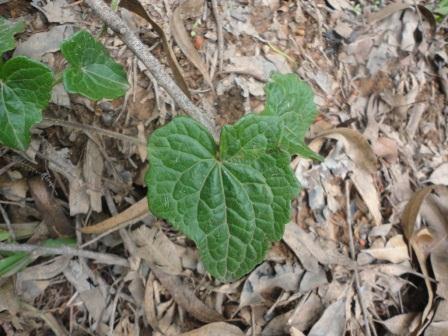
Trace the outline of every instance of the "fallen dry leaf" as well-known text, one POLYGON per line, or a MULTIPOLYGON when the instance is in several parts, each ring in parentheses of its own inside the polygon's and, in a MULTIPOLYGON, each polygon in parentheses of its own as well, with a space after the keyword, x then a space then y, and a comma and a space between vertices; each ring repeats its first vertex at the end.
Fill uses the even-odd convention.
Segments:
POLYGON ((74 9, 74 6, 70 6, 66 0, 45 0, 46 4, 42 6, 39 4, 40 0, 32 0, 32 5, 41 11, 46 17, 49 22, 56 23, 74 23, 78 21, 77 15, 74 9))
POLYGON ((168 61, 171 69, 175 78, 176 82, 182 90, 187 96, 190 96, 190 93, 181 70, 174 53, 171 47, 171 43, 169 42, 166 34, 162 27, 151 17, 142 5, 138 0, 121 0, 118 5, 138 15, 148 21, 159 36, 161 38, 164 50, 168 57, 168 61))
POLYGON ((406 260, 409 260, 408 248, 404 240, 402 235, 395 235, 389 240, 384 248, 373 248, 361 250, 365 253, 367 253, 373 257, 378 260, 384 260, 388 261, 392 263, 400 263, 406 260))
POLYGON ((85 234, 100 234, 110 230, 116 229, 121 225, 127 222, 141 220, 145 216, 149 214, 148 203, 146 197, 145 197, 122 212, 97 224, 81 228, 80 231, 85 234))
POLYGON ((334 139, 342 142, 345 148, 347 155, 362 169, 371 174, 375 174, 377 171, 377 159, 368 142, 362 134, 355 130, 348 128, 336 128, 332 129, 326 130, 318 134, 315 139, 323 138, 322 137, 334 139))
POLYGON ((204 4, 204 0, 184 0, 174 11, 170 22, 171 32, 177 44, 188 59, 200 72, 209 86, 213 91, 213 85, 207 68, 198 52, 195 48, 188 33, 187 32, 184 25, 184 20, 190 18, 198 16, 202 12, 202 8, 204 4))
POLYGON ((321 317, 313 326, 307 336, 342 336, 345 326, 345 299, 340 299, 328 306, 321 317))
POLYGON ((241 294, 239 307, 240 309, 246 306, 251 305, 262 304, 273 299, 274 290, 280 288, 286 291, 295 291, 298 289, 299 281, 303 271, 299 265, 295 264, 275 265, 273 268, 268 262, 264 262, 251 273, 245 282, 241 294))
POLYGON ((448 188, 440 186, 430 186, 419 190, 411 197, 403 213, 401 221, 407 236, 416 256, 423 274, 428 293, 428 301, 421 318, 421 323, 424 324, 430 313, 433 308, 434 294, 432 286, 431 279, 427 264, 428 257, 431 256, 431 262, 434 273, 439 279, 436 278, 440 283, 437 289, 444 297, 448 295, 447 291, 448 287, 448 277, 446 264, 446 252, 448 245, 448 220, 447 222, 448 211, 445 204, 448 199, 448 188), (417 220, 420 213, 427 227, 422 226, 417 220))
POLYGON ((97 212, 102 212, 102 205, 103 187, 102 180, 104 167, 104 163, 102 154, 96 143, 90 139, 87 142, 84 156, 83 171, 83 176, 86 182, 90 186, 86 193, 89 195, 90 205, 90 210, 97 212))
POLYGON ((166 273, 176 275, 182 273, 182 267, 181 260, 177 252, 175 244, 165 235, 161 229, 153 227, 142 226, 132 232, 131 236, 137 246, 136 255, 141 258, 147 261, 151 267, 156 267, 166 273))
POLYGON ((186 333, 183 333, 179 336, 214 336, 218 335, 235 336, 244 336, 245 334, 237 327, 231 324, 222 322, 214 322, 216 323, 211 323, 204 326, 200 328, 190 331, 186 333))
POLYGON ((192 288, 178 276, 167 274, 157 269, 153 269, 154 274, 160 282, 168 291, 176 302, 178 304, 187 312, 197 319, 204 322, 212 322, 223 321, 224 319, 221 315, 201 301, 194 293, 193 288, 192 288))
POLYGON ((389 331, 395 335, 404 336, 411 335, 418 327, 421 314, 417 313, 408 313, 404 314, 400 314, 381 322, 389 331))
POLYGON ((443 185, 448 186, 448 162, 445 162, 436 168, 432 173, 428 181, 436 185, 443 185))
POLYGON ((74 228, 66 216, 61 206, 49 192, 44 181, 39 177, 33 177, 28 182, 30 188, 30 192, 40 213, 41 214, 50 234, 51 238, 70 237, 74 235, 74 228))
POLYGON ((52 27, 49 31, 37 33, 33 34, 30 38, 25 41, 18 44, 13 56, 22 55, 27 56, 38 60, 42 59, 42 56, 47 53, 52 53, 58 51, 62 42, 73 34, 73 26, 69 25, 61 25, 52 27))

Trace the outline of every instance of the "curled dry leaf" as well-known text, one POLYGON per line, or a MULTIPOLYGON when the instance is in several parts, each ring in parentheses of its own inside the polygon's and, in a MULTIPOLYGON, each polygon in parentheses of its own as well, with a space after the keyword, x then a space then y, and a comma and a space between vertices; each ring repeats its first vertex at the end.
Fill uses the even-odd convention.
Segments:
POLYGON ((438 282, 437 289, 437 294, 446 300, 448 293, 448 271, 446 253, 448 246, 448 209, 446 205, 448 198, 448 188, 441 186, 429 186, 415 192, 409 201, 403 213, 401 220, 405 234, 416 256, 425 280, 428 293, 428 302, 422 314, 421 323, 424 324, 430 313, 433 308, 434 294, 429 271, 427 265, 428 258, 431 257, 431 264, 435 278, 438 282), (422 226, 422 222, 426 224, 426 227, 422 226))
POLYGON ((174 11, 170 22, 171 28, 171 32, 177 44, 185 55, 200 72, 209 86, 213 91, 213 85, 208 70, 201 57, 194 46, 184 26, 184 20, 190 18, 197 16, 201 13, 204 4, 204 0, 184 0, 174 11))
POLYGON ((182 273, 182 264, 175 245, 163 232, 163 231, 155 227, 142 226, 132 232, 131 236, 137 246, 136 255, 149 263, 150 267, 156 267, 166 273, 176 275, 182 273))
POLYGON ((352 180, 361 196, 366 204, 374 219, 376 225, 380 225, 382 222, 382 218, 380 208, 380 196, 375 184, 373 176, 377 171, 377 160, 376 156, 365 137, 357 131, 349 128, 337 128, 335 129, 325 130, 317 135, 315 139, 318 139, 323 137, 328 138, 335 139, 342 142, 348 156, 354 163, 352 170, 353 171, 352 180))
POLYGON ((83 175, 86 182, 90 187, 87 191, 89 197, 91 210, 98 212, 102 212, 102 200, 103 192, 102 177, 104 168, 104 164, 103 157, 100 150, 95 142, 89 139, 86 146, 83 167, 83 175))
POLYGON ((137 221, 142 219, 145 216, 149 214, 148 203, 146 198, 144 198, 139 201, 120 213, 97 224, 81 228, 80 231, 85 234, 99 234, 115 229, 119 227, 123 224, 127 222, 137 221))
POLYGON ((384 248, 378 248, 364 249, 363 252, 367 253, 376 259, 381 260, 386 260, 392 263, 400 263, 404 261, 409 259, 408 249, 402 235, 396 235, 389 240, 384 248))
POLYGON ((303 272, 300 266, 296 264, 276 265, 273 268, 267 261, 256 268, 250 275, 244 284, 241 295, 239 309, 249 305, 262 304, 273 299, 274 289, 280 288, 286 291, 296 291, 298 288, 300 278, 303 272))
POLYGON ((204 326, 200 328, 190 331, 186 333, 183 333, 179 336, 213 336, 217 335, 236 336, 244 336, 244 333, 237 327, 231 324, 222 322, 214 322, 216 323, 211 323, 204 326))
POLYGON ((176 82, 182 90, 187 96, 191 96, 190 95, 189 91, 180 67, 175 56, 164 30, 148 13, 144 8, 141 3, 137 0, 121 0, 118 5, 138 15, 148 21, 159 36, 161 38, 164 50, 168 57, 169 64, 175 78, 176 82))
POLYGON ((30 192, 40 213, 42 216, 47 227, 51 237, 55 238, 62 237, 68 237, 74 235, 74 227, 71 225, 62 208, 53 197, 48 190, 43 180, 39 177, 33 177, 28 182, 30 188, 30 192))
POLYGON ((197 319, 204 322, 214 322, 223 321, 224 319, 221 315, 212 308, 209 307, 204 303, 194 294, 194 290, 178 276, 171 275, 163 272, 157 269, 152 269, 155 275, 161 283, 168 291, 179 306, 180 306, 191 315, 197 319))
POLYGON ((364 136, 354 129, 346 128, 337 128, 326 130, 318 134, 315 138, 320 138, 322 137, 334 139, 342 142, 345 148, 347 155, 362 169, 371 174, 375 174, 377 170, 377 159, 368 142, 364 137, 364 136))
POLYGON ((345 299, 340 299, 327 307, 323 314, 317 322, 311 329, 308 336, 338 336, 342 335, 345 327, 345 299))

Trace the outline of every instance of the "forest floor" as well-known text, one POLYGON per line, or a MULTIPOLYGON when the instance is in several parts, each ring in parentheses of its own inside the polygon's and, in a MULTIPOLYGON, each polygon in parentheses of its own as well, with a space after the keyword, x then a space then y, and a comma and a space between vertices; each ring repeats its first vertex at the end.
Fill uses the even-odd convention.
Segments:
POLYGON ((115 32, 107 28, 85 2, 68 0, 0 0, 0 15, 12 20, 25 20, 26 32, 19 34, 15 55, 28 55, 59 71, 64 61, 58 49, 59 43, 81 28, 93 33, 127 71, 130 88, 123 99, 94 101, 68 94, 56 85, 43 122, 33 128, 32 144, 25 153, 0 147, 0 227, 22 234, 19 243, 37 244, 47 238, 49 222, 63 221, 78 229, 110 219, 115 224, 114 229, 98 235, 76 234, 78 247, 115 257, 108 265, 100 260, 64 255, 38 256, 26 268, 18 267, 0 280, 0 335, 265 335, 320 336, 357 335, 448 335, 448 115, 447 20, 436 15, 437 1, 410 2, 331 0, 302 1, 268 0, 220 0, 214 9, 211 1, 200 1, 200 11, 188 11, 198 0, 139 1, 154 23, 120 7, 119 14, 171 73, 164 43, 155 25, 159 26, 171 44, 194 103, 212 116, 219 127, 234 122, 247 113, 262 111, 265 100, 264 87, 272 72, 295 73, 312 86, 319 113, 307 136, 307 143, 325 159, 321 162, 295 157, 290 164, 303 187, 300 196, 293 201, 293 215, 282 240, 274 243, 263 263, 237 282, 222 283, 208 275, 200 261, 194 244, 171 226, 147 213, 137 218, 125 211, 146 197, 145 173, 148 168, 145 142, 152 132, 183 112, 115 32), (190 50, 187 57, 178 46, 181 39, 190 50), (177 33, 185 29, 188 39, 177 33))

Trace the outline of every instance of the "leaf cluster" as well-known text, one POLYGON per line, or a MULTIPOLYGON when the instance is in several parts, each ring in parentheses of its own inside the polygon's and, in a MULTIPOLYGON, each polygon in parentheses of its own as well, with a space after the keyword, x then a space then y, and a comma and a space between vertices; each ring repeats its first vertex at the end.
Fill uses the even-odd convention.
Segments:
MULTIPOLYGON (((57 83, 52 72, 46 65, 25 56, 16 56, 5 62, 0 61, 0 143, 13 148, 24 150, 28 147, 30 140, 30 131, 31 127, 42 120, 42 111, 49 103, 53 86, 57 83)), ((128 87, 127 78, 124 68, 112 59, 103 45, 95 40, 88 31, 80 31, 62 43, 60 49, 68 63, 67 68, 55 78, 62 77, 66 92, 79 94, 94 100, 106 98, 113 99, 124 95, 128 87)), ((11 22, 0 16, 0 55, 15 48, 15 42, 14 35, 24 31, 26 25, 22 22, 11 22)))
POLYGON ((267 99, 264 112, 246 115, 233 125, 224 126, 221 132, 219 145, 202 125, 188 117, 178 117, 153 133, 148 142, 148 155, 150 166, 146 178, 149 206, 155 215, 166 220, 196 243, 206 269, 214 276, 224 281, 235 280, 246 274, 262 261, 271 243, 281 238, 291 214, 291 200, 298 195, 300 187, 290 167, 291 155, 300 155, 304 157, 319 159, 320 157, 308 148, 304 141, 305 134, 317 115, 311 88, 294 74, 275 74, 266 88, 267 99))

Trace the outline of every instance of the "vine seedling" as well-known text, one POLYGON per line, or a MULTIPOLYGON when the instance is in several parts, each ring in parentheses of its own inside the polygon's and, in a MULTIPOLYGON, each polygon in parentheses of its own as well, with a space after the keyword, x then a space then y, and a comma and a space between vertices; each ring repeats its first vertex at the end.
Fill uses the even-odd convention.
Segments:
POLYGON ((267 100, 263 113, 246 115, 233 125, 224 126, 221 132, 219 145, 202 125, 188 117, 178 117, 152 134, 148 144, 148 157, 150 165, 146 178, 149 206, 153 214, 166 220, 196 243, 203 263, 208 271, 217 278, 224 281, 232 281, 246 274, 262 261, 271 243, 282 238, 285 224, 290 220, 292 199, 298 195, 299 185, 290 167, 290 160, 292 155, 321 159, 306 146, 304 140, 305 134, 317 115, 311 88, 294 74, 283 75, 275 74, 266 88, 267 100))
MULTIPOLYGON (((56 84, 52 72, 46 65, 25 56, 16 56, 4 62, 1 57, 0 69, 0 143, 12 148, 24 150, 28 147, 30 140, 30 131, 31 127, 42 120, 42 111, 49 103, 53 86, 56 84)), ((113 99, 124 95, 128 87, 126 74, 122 66, 116 63, 109 55, 104 46, 95 40, 91 34, 86 31, 80 31, 61 44, 62 53, 69 64, 62 74, 58 74, 55 78, 62 78, 67 92, 80 94, 94 100, 105 98, 113 99)), ((0 16, 0 55, 15 48, 14 35, 24 31, 26 25, 22 22, 11 22, 0 16)))

